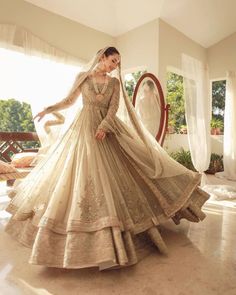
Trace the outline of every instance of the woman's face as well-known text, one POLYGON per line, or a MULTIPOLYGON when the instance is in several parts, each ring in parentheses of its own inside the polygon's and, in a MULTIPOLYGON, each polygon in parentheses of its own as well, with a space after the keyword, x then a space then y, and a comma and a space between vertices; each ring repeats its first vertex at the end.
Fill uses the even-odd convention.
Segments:
POLYGON ((104 68, 105 71, 109 73, 117 68, 118 65, 120 61, 120 55, 116 53, 113 54, 106 57, 105 55, 102 59, 102 64, 104 68))
POLYGON ((143 86, 143 92, 145 97, 147 97, 151 96, 152 92, 149 86, 145 83, 143 86))

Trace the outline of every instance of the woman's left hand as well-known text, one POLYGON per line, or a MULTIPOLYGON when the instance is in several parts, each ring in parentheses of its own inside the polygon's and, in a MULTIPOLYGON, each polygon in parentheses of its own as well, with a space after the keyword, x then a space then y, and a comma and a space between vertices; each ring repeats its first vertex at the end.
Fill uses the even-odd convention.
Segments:
POLYGON ((106 136, 106 132, 101 129, 99 129, 96 131, 95 138, 99 140, 103 140, 106 136))

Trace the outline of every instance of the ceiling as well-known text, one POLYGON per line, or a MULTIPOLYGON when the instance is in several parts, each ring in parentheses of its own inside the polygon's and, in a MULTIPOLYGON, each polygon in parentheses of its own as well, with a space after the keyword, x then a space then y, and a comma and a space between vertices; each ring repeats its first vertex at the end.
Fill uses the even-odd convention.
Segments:
POLYGON ((116 37, 157 18, 160 18, 183 33, 194 41, 207 48, 235 32, 236 32, 236 0, 56 0, 24 0, 44 9, 65 17, 92 28, 116 37))

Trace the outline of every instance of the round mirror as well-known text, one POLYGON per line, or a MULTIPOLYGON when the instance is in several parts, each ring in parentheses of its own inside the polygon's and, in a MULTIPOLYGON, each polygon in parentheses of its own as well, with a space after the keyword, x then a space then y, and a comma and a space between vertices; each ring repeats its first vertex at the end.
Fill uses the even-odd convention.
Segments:
POLYGON ((145 73, 139 79, 135 88, 133 98, 133 104, 136 110, 139 117, 144 125, 148 130, 156 139, 158 142, 163 143, 163 131, 165 134, 166 108, 163 92, 160 83, 156 77, 156 76, 150 73, 145 73))

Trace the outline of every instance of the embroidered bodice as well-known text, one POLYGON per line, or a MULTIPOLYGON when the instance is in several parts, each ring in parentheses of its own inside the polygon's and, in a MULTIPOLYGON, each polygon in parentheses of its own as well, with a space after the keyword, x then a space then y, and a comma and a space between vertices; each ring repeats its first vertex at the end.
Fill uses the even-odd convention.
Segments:
MULTIPOLYGON (((89 75, 82 83, 78 89, 77 89, 71 94, 59 102, 53 105, 46 108, 46 110, 50 112, 59 110, 64 109, 74 104, 81 92, 82 95, 83 105, 93 105, 102 108, 104 113, 105 108, 105 116, 101 123, 99 124, 98 129, 101 129, 105 131, 108 131, 113 122, 114 118, 119 106, 120 90, 120 83, 118 79, 114 77, 109 78, 108 84, 103 98, 99 100, 96 97, 97 94, 95 90, 92 78, 89 75)), ((103 89, 104 83, 96 83, 98 88, 99 92, 103 89)))

